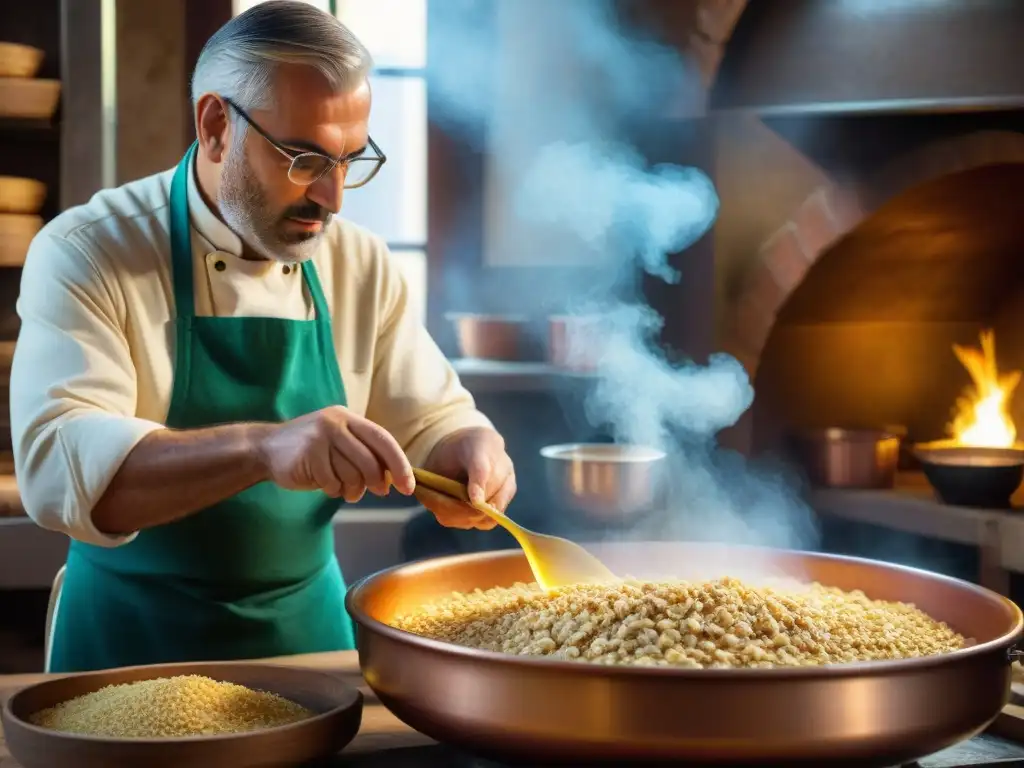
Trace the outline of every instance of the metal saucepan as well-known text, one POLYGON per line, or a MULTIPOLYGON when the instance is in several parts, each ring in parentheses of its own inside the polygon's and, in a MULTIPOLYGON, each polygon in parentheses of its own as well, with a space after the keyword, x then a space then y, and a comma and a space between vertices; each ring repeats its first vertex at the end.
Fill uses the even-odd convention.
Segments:
POLYGON ((797 460, 807 473, 809 481, 816 487, 849 488, 890 488, 894 486, 899 456, 900 441, 898 437, 885 431, 827 428, 798 430, 790 435, 790 446, 797 460))
POLYGON ((673 760, 721 764, 823 765, 856 760, 861 764, 892 765, 913 761, 977 734, 995 718, 1009 699, 1013 650, 1022 633, 1022 612, 1010 601, 981 587, 927 572, 871 561, 820 554, 701 544, 635 543, 594 546, 592 551, 618 573, 644 578, 667 573, 693 578, 760 573, 787 574, 848 590, 861 589, 871 598, 908 601, 977 642, 970 647, 936 657, 807 668, 694 670, 608 666, 482 652, 426 639, 387 626, 392 618, 452 593, 530 581, 530 568, 518 551, 489 552, 436 559, 392 568, 360 582, 348 593, 347 607, 359 627, 359 660, 366 680, 385 706, 412 727, 432 737, 487 757, 586 763, 673 760))
POLYGON ((666 488, 665 478, 666 454, 658 449, 638 445, 599 443, 578 443, 547 446, 541 449, 549 487, 560 510, 591 523, 610 525, 625 523, 639 515, 653 510, 664 504, 666 488))

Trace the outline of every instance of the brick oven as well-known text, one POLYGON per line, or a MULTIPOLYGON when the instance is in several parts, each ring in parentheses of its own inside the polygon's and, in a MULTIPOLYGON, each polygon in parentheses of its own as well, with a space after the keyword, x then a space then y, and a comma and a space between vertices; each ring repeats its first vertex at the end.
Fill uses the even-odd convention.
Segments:
MULTIPOLYGON (((752 426, 751 447, 776 447, 787 426, 899 426, 914 441, 942 438, 952 405, 969 379, 951 349, 953 343, 974 345, 984 327, 995 330, 1000 368, 1024 368, 1022 230, 1024 211, 1024 134, 1013 129, 1016 118, 986 114, 948 120, 934 116, 898 121, 888 118, 854 120, 836 131, 884 137, 900 123, 922 129, 920 145, 815 190, 762 245, 735 310, 732 343, 755 378, 757 397, 752 426), (951 137, 929 138, 927 134, 950 123, 963 129, 951 137)), ((1023 424, 1022 403, 1017 402, 1013 416, 1023 424)))
MULTIPOLYGON (((937 0, 775 0, 763 3, 704 0, 686 47, 696 56, 708 87, 706 113, 715 141, 715 180, 722 203, 714 234, 716 285, 716 345, 742 361, 756 388, 755 402, 737 426, 720 435, 723 445, 752 455, 784 448, 788 432, 804 427, 899 428, 905 444, 944 438, 955 403, 971 380, 953 345, 978 346, 981 331, 993 330, 1000 372, 1024 370, 1024 73, 1018 40, 1024 39, 1024 3, 1002 0, 962 3, 937 0)), ((895 489, 811 489, 807 498, 823 520, 823 548, 910 564, 973 579, 1019 599, 1024 585, 1009 575, 1024 572, 1024 517, 1004 511, 941 503, 904 450, 895 489)), ((1024 399, 1019 386, 1008 410, 1019 431, 1024 431, 1024 399)))
MULTIPOLYGON (((719 45, 709 107, 719 138, 719 189, 723 202, 716 258, 720 274, 719 345, 742 360, 758 392, 752 410, 725 441, 748 452, 778 448, 789 428, 834 426, 901 427, 911 441, 942 438, 954 402, 969 380, 951 345, 977 345, 980 330, 994 329, 1000 369, 1024 369, 1024 228, 1024 80, 1015 43, 1024 32, 1024 4, 992 0, 974 3, 779 0, 736 9, 736 3, 717 4, 734 22, 719 45), (764 139, 766 149, 753 151, 748 144, 764 139)), ((1014 419, 1024 425, 1024 398, 1016 398, 1014 419)))

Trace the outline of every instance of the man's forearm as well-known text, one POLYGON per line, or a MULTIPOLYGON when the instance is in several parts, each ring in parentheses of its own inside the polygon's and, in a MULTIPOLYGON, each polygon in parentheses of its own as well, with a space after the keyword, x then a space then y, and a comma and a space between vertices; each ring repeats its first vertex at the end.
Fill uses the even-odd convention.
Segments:
POLYGON ((129 454, 92 512, 92 523, 103 533, 115 535, 128 533, 172 522, 202 510, 267 479, 267 471, 259 457, 258 447, 262 438, 272 426, 263 424, 233 424, 188 431, 162 430, 151 433, 141 440, 129 454))

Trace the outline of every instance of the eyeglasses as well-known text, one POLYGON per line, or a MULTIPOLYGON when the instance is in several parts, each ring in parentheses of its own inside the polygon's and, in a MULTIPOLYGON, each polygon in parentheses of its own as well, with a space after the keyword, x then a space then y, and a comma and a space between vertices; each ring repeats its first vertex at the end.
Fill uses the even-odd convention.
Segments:
POLYGON ((291 150, 272 137, 243 110, 229 99, 223 100, 273 147, 290 161, 287 178, 295 184, 301 186, 309 186, 333 170, 336 166, 341 165, 345 177, 344 188, 349 189, 362 187, 374 178, 387 159, 374 140, 368 136, 368 145, 363 152, 371 150, 376 154, 370 157, 363 154, 333 158, 317 152, 291 150))

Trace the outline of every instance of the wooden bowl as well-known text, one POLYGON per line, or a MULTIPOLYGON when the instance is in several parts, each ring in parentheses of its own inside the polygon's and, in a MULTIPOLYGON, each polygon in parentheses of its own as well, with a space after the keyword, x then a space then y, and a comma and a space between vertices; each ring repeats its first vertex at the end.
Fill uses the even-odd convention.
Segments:
POLYGON ((34 179, 9 176, 0 176, 0 212, 19 214, 37 214, 42 207, 46 197, 47 189, 45 184, 34 179))
POLYGON ((16 341, 0 341, 0 381, 3 381, 4 374, 9 375, 12 367, 14 354, 16 345, 16 341))
POLYGON ((336 677, 319 671, 257 663, 209 662, 132 667, 79 674, 55 679, 24 688, 7 700, 1 715, 8 750, 24 768, 120 768, 143 765, 149 768, 251 768, 297 766, 334 756, 352 741, 360 728, 363 705, 362 694, 336 677), (29 724, 28 719, 33 713, 110 685, 192 674, 274 693, 314 710, 318 715, 290 725, 225 736, 146 739, 124 739, 93 737, 59 732, 29 724))
POLYGON ((18 78, 14 77, 0 77, 0 117, 35 119, 50 119, 55 112, 58 104, 61 88, 61 82, 57 80, 18 78))
POLYGON ((0 77, 9 77, 32 78, 37 74, 45 55, 43 50, 30 46, 17 43, 5 42, 0 42, 0 77))
POLYGON ((19 267, 24 264, 31 242, 44 225, 44 221, 39 215, 0 213, 0 267, 19 267))

